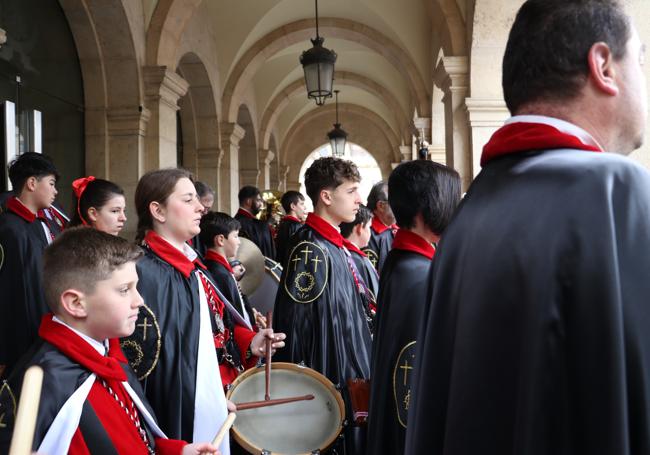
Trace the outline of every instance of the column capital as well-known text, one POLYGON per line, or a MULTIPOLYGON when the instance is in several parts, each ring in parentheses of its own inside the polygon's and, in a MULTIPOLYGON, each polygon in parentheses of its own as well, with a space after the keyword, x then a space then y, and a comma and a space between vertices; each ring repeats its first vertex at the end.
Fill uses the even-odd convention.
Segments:
POLYGON ((228 144, 238 147, 240 141, 244 138, 245 134, 245 130, 241 126, 236 123, 222 122, 220 126, 222 141, 227 141, 228 144))
POLYGON ((137 107, 109 109, 107 112, 107 123, 109 135, 120 136, 134 135, 145 136, 146 128, 151 116, 151 112, 142 106, 137 107))
POLYGON ((467 56, 448 56, 441 58, 434 72, 434 81, 436 86, 437 86, 446 93, 451 89, 460 88, 466 89, 469 84, 469 64, 467 56))
POLYGON ((403 145, 399 146, 399 152, 401 157, 401 161, 404 162, 405 161, 409 161, 413 159, 413 153, 412 146, 406 145, 403 145))
POLYGON ((148 101, 159 101, 164 103, 171 108, 178 110, 178 100, 186 94, 189 88, 189 83, 178 74, 170 70, 165 66, 145 66, 143 69, 143 75, 145 92, 145 96, 148 101))
POLYGON ((267 149, 265 150, 260 148, 259 153, 260 165, 268 165, 272 162, 275 157, 275 153, 271 150, 267 149))
POLYGON ((501 127, 505 121, 509 118, 510 114, 503 99, 492 99, 470 98, 466 98, 465 102, 469 116, 470 124, 473 128, 474 126, 487 127, 501 127))

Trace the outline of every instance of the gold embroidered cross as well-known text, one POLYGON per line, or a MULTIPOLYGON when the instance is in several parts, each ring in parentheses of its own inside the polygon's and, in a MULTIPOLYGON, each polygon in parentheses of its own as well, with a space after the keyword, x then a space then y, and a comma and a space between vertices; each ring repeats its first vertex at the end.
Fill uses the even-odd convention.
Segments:
POLYGON ((408 372, 408 370, 410 370, 414 368, 408 364, 408 360, 405 359, 404 364, 398 368, 405 370, 404 371, 404 386, 408 385, 407 384, 408 372))
POLYGON ((302 258, 296 257, 293 259, 292 259, 294 271, 295 271, 297 267, 297 263, 299 263, 303 260, 300 259, 302 258))
POLYGON ((318 264, 323 261, 316 256, 315 258, 311 259, 311 260, 314 264, 314 272, 317 272, 318 264))
POLYGON ((308 246, 306 246, 305 249, 301 250, 300 253, 304 253, 305 257, 305 262, 306 264, 308 263, 309 255, 314 252, 311 249, 310 251, 308 246))
POLYGON ((147 328, 152 326, 154 325, 150 324, 147 323, 148 319, 149 318, 145 317, 143 323, 136 325, 139 327, 143 328, 143 341, 146 341, 147 332, 147 328))

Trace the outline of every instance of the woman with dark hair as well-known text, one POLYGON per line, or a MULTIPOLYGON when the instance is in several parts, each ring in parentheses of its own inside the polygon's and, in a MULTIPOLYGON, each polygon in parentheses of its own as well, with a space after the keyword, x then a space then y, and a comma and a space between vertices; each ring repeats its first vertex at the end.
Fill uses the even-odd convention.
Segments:
POLYGON ((86 225, 113 235, 118 235, 123 228, 127 219, 125 214, 126 204, 123 189, 114 183, 103 179, 98 179, 92 176, 88 176, 76 180, 72 183, 73 191, 76 197, 76 211, 70 224, 71 226, 86 225))
MULTIPOLYGON (((160 337, 158 347, 150 342, 153 333, 151 313, 141 311, 135 333, 124 344, 140 343, 141 350, 136 349, 129 353, 135 366, 145 363, 149 366, 142 373, 145 392, 159 420, 161 428, 170 437, 183 438, 188 441, 210 440, 226 418, 226 403, 219 370, 238 361, 245 362, 256 356, 264 355, 265 338, 272 338, 274 347, 281 347, 283 335, 275 334, 270 329, 262 330, 256 334, 223 296, 208 276, 205 267, 187 241, 199 233, 202 210, 190 172, 180 169, 163 169, 147 173, 140 180, 136 189, 135 202, 138 215, 138 242, 144 247, 145 255, 137 264, 139 278, 138 289, 148 307, 155 316, 160 337)), ((224 455, 230 453, 227 439, 220 448, 224 455)), ((242 367, 240 363, 231 367, 242 367)))

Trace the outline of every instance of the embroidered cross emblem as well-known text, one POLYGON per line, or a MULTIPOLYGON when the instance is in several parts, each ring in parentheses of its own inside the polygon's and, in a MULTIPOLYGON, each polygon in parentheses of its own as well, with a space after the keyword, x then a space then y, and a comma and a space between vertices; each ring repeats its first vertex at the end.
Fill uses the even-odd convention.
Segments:
POLYGON ((148 324, 148 319, 149 318, 145 317, 143 323, 137 325, 137 327, 141 327, 143 330, 143 341, 146 341, 147 335, 147 330, 149 327, 153 327, 153 325, 152 324, 148 324))
POLYGON ((305 257, 305 263, 307 264, 309 259, 309 255, 314 252, 313 251, 309 249, 308 245, 305 249, 301 250, 300 253, 304 253, 305 257))
POLYGON ((314 272, 316 273, 318 268, 318 264, 323 261, 316 256, 315 258, 311 259, 311 260, 314 264, 314 272))
POLYGON ((400 369, 404 370, 404 378, 403 385, 406 386, 407 384, 407 382, 409 371, 413 369, 413 367, 408 364, 408 360, 405 359, 403 365, 399 367, 400 369))

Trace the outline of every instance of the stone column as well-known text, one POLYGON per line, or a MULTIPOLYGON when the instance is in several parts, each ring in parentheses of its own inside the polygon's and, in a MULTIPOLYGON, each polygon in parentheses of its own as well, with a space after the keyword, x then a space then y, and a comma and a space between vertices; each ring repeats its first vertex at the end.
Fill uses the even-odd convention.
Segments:
POLYGON ((400 145, 399 148, 399 155, 401 156, 401 160, 404 161, 409 161, 413 159, 414 157, 413 146, 409 145, 400 145))
POLYGON ((261 178, 258 182, 261 190, 267 189, 271 189, 271 163, 276 155, 270 150, 259 150, 259 162, 260 174, 261 178))
POLYGON ((245 134, 245 130, 237 124, 225 122, 221 124, 221 148, 223 153, 221 161, 220 172, 220 176, 221 180, 219 185, 218 194, 220 202, 220 210, 226 213, 234 214, 239 206, 237 196, 240 187, 239 176, 239 143, 245 134))
POLYGON ((434 78, 437 86, 444 92, 443 102, 445 106, 446 154, 446 164, 459 172, 463 186, 463 190, 467 189, 473 177, 471 149, 469 135, 470 131, 465 101, 468 90, 468 59, 464 56, 450 56, 441 58, 439 65, 436 69, 434 78))
POLYGON ((279 177, 278 190, 286 193, 287 189, 287 182, 288 174, 290 170, 290 166, 287 166, 283 165, 279 167, 279 172, 278 179, 279 177))
POLYGON ((467 98, 466 101, 471 129, 471 142, 473 162, 473 167, 474 177, 480 170, 480 159, 483 146, 487 143, 494 132, 503 125, 510 115, 503 99, 483 99, 467 98))
POLYGON ((197 150, 197 179, 207 184, 213 189, 215 190, 215 201, 213 211, 221 211, 221 201, 219 196, 220 180, 220 167, 223 155, 223 151, 217 148, 203 148, 197 150))
POLYGON ((443 101, 444 95, 443 91, 434 86, 432 96, 432 107, 431 130, 431 141, 429 147, 428 146, 430 159, 439 163, 446 164, 445 123, 445 107, 443 101))
POLYGON ((270 180, 269 184, 271 189, 280 191, 280 178, 279 158, 277 152, 273 152, 275 157, 273 161, 271 161, 270 166, 270 180))
POLYGON ((176 114, 179 109, 178 100, 187 93, 189 85, 181 76, 164 66, 150 66, 143 69, 146 105, 152 113, 146 142, 146 158, 145 165, 148 170, 177 166, 177 123, 176 114))
POLYGON ((150 117, 150 112, 146 109, 136 108, 111 109, 107 112, 108 152, 105 157, 106 169, 105 176, 119 185, 124 189, 127 206, 128 219, 122 236, 130 239, 134 239, 137 223, 137 217, 134 202, 135 189, 139 179, 145 172, 144 166, 145 134, 150 117))

